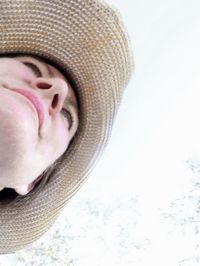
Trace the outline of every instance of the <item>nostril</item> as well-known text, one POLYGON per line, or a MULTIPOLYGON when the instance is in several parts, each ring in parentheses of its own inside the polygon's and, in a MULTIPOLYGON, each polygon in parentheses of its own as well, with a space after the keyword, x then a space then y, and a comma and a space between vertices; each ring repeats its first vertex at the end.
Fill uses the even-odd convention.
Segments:
POLYGON ((52 106, 54 109, 57 105, 58 101, 58 95, 57 93, 54 97, 52 104, 52 106))
POLYGON ((49 83, 40 82, 38 84, 37 82, 37 87, 41 89, 47 89, 51 88, 52 85, 48 84, 49 83))

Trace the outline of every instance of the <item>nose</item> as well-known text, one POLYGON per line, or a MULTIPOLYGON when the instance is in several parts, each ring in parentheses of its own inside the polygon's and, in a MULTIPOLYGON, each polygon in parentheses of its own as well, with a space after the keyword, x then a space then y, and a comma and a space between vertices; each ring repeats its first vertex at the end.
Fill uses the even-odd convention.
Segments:
POLYGON ((68 93, 68 86, 66 82, 63 79, 59 78, 37 78, 31 84, 33 87, 45 101, 48 105, 50 115, 53 115, 61 111, 65 100, 68 93))

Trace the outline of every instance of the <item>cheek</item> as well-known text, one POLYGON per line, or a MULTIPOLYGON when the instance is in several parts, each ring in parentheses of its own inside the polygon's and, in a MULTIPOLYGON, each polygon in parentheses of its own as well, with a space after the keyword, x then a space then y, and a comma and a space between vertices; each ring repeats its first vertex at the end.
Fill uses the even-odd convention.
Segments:
POLYGON ((23 63, 16 61, 12 59, 9 59, 12 61, 6 61, 4 62, 0 65, 1 69, 0 73, 4 75, 5 73, 7 76, 8 72, 11 77, 16 77, 22 80, 29 81, 30 81, 35 77, 31 70, 28 69, 23 63))
POLYGON ((38 144, 37 149, 40 156, 41 161, 43 157, 45 157, 48 164, 52 163, 60 157, 66 150, 69 144, 69 132, 66 125, 59 115, 53 118, 49 126, 47 128, 43 128, 42 136, 41 140, 38 144))
POLYGON ((69 131, 65 122, 61 119, 60 120, 58 124, 57 131, 57 139, 59 147, 62 147, 62 151, 63 153, 66 149, 69 143, 69 131))
POLYGON ((21 79, 29 82, 35 78, 34 74, 30 71, 29 70, 22 67, 23 68, 19 68, 17 75, 18 73, 18 75, 21 79))

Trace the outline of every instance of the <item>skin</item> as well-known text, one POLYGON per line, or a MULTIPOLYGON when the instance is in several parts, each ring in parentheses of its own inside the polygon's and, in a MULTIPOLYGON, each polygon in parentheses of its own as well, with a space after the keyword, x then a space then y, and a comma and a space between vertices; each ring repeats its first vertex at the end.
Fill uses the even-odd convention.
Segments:
POLYGON ((32 57, 23 57, 7 58, 0 58, 0 140, 0 190, 6 187, 15 189, 18 194, 25 195, 31 191, 45 169, 46 169, 65 152, 78 127, 77 103, 75 95, 71 87, 63 74, 54 67, 44 62, 32 57), (37 111, 27 98, 13 90, 17 88, 22 88, 33 93, 41 100, 44 113, 44 120, 42 126, 39 128, 39 121, 37 111), (70 128, 69 120, 64 116, 63 108, 67 108, 70 102, 72 103, 70 111, 73 118, 72 128, 70 128), (24 62, 34 63, 41 71, 43 77, 38 77, 24 62), (55 102, 56 93, 59 96, 55 102), (50 73, 46 70, 48 66, 50 73))

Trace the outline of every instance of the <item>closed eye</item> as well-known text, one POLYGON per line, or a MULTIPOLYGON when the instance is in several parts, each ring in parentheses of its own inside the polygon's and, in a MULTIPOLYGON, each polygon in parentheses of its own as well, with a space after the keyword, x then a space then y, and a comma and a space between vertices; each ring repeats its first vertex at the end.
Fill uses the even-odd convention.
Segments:
POLYGON ((31 69, 33 73, 36 77, 42 77, 42 74, 40 70, 37 66, 32 63, 27 62, 23 62, 23 64, 29 67, 29 69, 31 69))
POLYGON ((71 114, 67 109, 63 108, 62 108, 61 112, 67 121, 69 125, 69 129, 68 127, 69 130, 71 128, 73 123, 73 119, 71 114))

